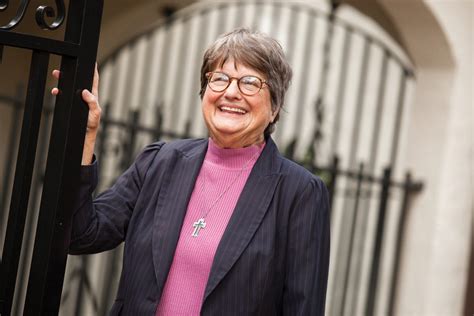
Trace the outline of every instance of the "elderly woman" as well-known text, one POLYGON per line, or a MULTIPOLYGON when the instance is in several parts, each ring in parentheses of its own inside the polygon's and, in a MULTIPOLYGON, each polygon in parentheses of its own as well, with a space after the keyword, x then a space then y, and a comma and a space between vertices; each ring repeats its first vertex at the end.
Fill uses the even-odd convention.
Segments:
POLYGON ((291 69, 278 42, 268 36, 245 29, 237 29, 218 38, 205 53, 201 70, 201 109, 209 132, 209 139, 180 140, 168 143, 160 142, 149 145, 111 188, 101 194, 93 201, 91 195, 97 183, 97 164, 92 155, 100 118, 100 109, 97 96, 98 78, 96 73, 92 91, 83 90, 83 99, 88 103, 90 111, 83 157, 82 180, 74 217, 70 254, 90 254, 112 249, 125 240, 123 268, 116 300, 111 311, 112 315, 324 315, 329 256, 329 221, 327 192, 322 181, 300 166, 282 157, 270 135, 278 118, 291 77, 291 69))

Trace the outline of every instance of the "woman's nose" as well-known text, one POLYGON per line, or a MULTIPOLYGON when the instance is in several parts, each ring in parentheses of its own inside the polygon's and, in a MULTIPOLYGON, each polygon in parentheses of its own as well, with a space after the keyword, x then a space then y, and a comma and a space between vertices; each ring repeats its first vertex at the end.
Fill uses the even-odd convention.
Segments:
POLYGON ((241 94, 238 85, 238 81, 236 80, 231 80, 231 81, 225 92, 225 93, 227 97, 240 98, 241 96, 241 94))

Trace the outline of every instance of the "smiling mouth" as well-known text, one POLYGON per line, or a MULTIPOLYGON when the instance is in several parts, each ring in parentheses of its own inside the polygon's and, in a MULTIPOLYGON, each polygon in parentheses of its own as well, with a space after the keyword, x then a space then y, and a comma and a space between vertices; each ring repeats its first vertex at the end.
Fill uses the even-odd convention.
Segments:
POLYGON ((242 109, 233 107, 226 106, 222 106, 218 108, 224 112, 236 113, 237 114, 245 114, 248 112, 242 109))

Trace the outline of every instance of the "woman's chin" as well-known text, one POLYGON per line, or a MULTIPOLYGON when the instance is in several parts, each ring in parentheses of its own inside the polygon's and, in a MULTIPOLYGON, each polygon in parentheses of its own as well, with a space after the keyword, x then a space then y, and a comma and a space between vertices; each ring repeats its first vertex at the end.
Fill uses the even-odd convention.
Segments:
POLYGON ((242 129, 240 129, 233 127, 216 127, 214 130, 213 134, 217 137, 220 138, 233 138, 238 137, 238 136, 243 134, 243 133, 242 129))
POLYGON ((243 133, 245 129, 245 122, 239 119, 218 119, 220 120, 215 120, 213 123, 213 129, 218 133, 228 135, 243 133))

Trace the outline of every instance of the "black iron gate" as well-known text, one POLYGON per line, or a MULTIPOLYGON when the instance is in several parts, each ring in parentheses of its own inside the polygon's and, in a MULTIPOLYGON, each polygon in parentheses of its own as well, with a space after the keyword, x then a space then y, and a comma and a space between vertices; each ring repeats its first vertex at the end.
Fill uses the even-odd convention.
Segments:
MULTIPOLYGON (((14 296, 18 296, 18 265, 22 249, 25 245, 23 238, 27 213, 33 211, 28 205, 33 174, 46 82, 51 55, 61 56, 61 76, 58 86, 61 91, 56 100, 49 142, 47 159, 37 223, 30 271, 26 272, 27 280, 26 294, 20 303, 24 307, 23 311, 16 309, 16 313, 29 315, 58 313, 63 283, 71 225, 70 205, 72 201, 72 192, 78 177, 87 118, 87 108, 83 103, 81 97, 81 89, 91 87, 94 66, 96 57, 103 3, 103 0, 70 0, 67 9, 63 0, 55 0, 56 8, 45 5, 38 6, 35 13, 36 25, 45 30, 55 30, 60 28, 66 18, 64 37, 62 41, 13 31, 21 22, 28 10, 30 0, 21 0, 9 7, 9 0, 1 0, 0 5, 0 12, 7 13, 9 8, 16 7, 16 12, 6 25, 0 25, 0 61, 5 46, 25 49, 32 52, 26 97, 21 103, 23 110, 23 117, 12 190, 9 196, 10 204, 1 261, 0 280, 0 315, 11 315, 14 296)), ((2 194, 3 203, 7 203, 6 196, 2 194)), ((16 104, 16 112, 20 109, 20 104, 16 104)), ((10 62, 4 58, 3 63, 10 62)))

